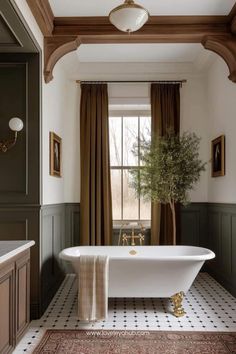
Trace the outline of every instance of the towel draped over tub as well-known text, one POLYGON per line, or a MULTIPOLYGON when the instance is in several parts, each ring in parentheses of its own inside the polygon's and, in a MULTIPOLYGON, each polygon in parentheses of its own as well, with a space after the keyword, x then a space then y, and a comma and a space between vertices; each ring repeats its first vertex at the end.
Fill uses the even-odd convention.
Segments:
POLYGON ((87 322, 103 320, 107 318, 108 310, 108 272, 109 258, 108 256, 90 255, 81 255, 79 263, 79 275, 78 314, 80 321, 89 321, 87 322))

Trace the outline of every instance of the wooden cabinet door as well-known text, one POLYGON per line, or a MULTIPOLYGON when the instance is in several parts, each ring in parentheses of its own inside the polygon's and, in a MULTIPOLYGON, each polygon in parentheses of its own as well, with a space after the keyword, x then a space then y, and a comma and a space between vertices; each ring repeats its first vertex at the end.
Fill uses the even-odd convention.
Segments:
POLYGON ((16 266, 16 310, 15 314, 16 318, 15 319, 16 323, 15 327, 16 335, 16 344, 18 343, 25 331, 25 330, 29 324, 30 320, 30 312, 29 314, 30 306, 30 255, 29 251, 25 251, 21 258, 17 259, 15 264, 16 266))
POLYGON ((6 354, 12 352, 15 344, 14 333, 14 321, 15 313, 14 308, 15 290, 14 286, 15 280, 15 270, 14 263, 4 266, 0 271, 0 354, 6 354))

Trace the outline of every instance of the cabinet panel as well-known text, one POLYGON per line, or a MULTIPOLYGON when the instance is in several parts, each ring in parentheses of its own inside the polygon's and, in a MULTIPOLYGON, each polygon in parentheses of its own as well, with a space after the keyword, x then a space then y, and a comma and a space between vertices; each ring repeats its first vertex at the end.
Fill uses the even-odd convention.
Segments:
POLYGON ((3 268, 0 272, 0 352, 5 354, 10 353, 13 349, 15 344, 14 339, 14 303, 15 291, 14 287, 15 273, 14 264, 10 264, 10 265, 3 268))
POLYGON ((16 261, 16 341, 18 342, 28 325, 30 320, 29 310, 30 306, 30 298, 29 294, 30 286, 30 255, 27 251, 20 259, 16 261))

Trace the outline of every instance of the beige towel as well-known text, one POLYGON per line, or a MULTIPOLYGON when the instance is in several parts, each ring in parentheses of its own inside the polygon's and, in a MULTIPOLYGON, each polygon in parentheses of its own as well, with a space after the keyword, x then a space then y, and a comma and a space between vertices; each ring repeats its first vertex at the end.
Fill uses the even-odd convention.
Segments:
POLYGON ((108 308, 108 266, 109 260, 108 256, 85 256, 80 256, 79 269, 79 278, 78 311, 78 316, 81 321, 96 321, 103 320, 107 318, 108 308))

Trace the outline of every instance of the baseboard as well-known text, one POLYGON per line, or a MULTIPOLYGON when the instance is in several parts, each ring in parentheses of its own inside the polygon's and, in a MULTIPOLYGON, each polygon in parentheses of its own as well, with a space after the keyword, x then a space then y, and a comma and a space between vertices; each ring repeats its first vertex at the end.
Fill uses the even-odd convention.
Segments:
POLYGON ((206 265, 205 270, 207 272, 224 288, 233 296, 236 298, 236 287, 232 282, 231 280, 226 279, 226 277, 222 274, 224 273, 220 273, 216 270, 211 267, 206 265))
POLYGON ((63 281, 65 277, 65 274, 62 274, 61 276, 57 278, 53 284, 47 288, 47 292, 45 293, 44 294, 42 298, 42 303, 41 303, 39 316, 41 317, 44 313, 54 296, 58 290, 63 281))
POLYGON ((30 306, 30 320, 35 320, 39 318, 40 316, 40 304, 38 303, 31 303, 30 306))

